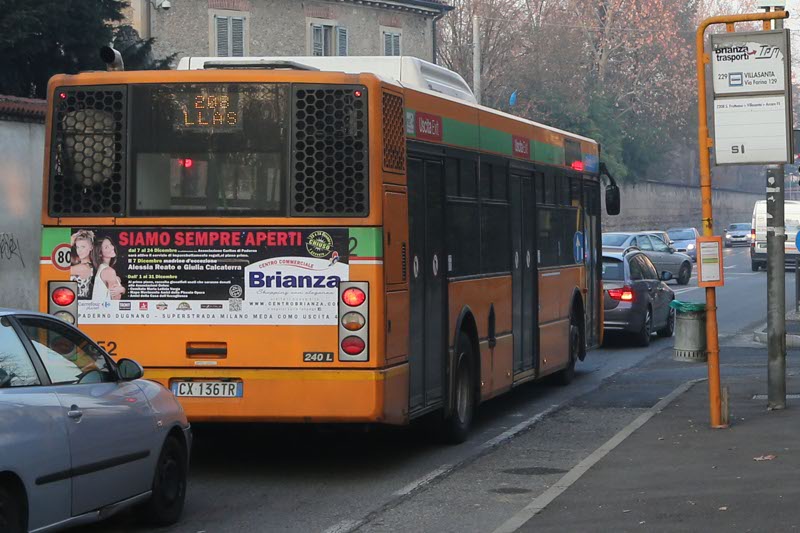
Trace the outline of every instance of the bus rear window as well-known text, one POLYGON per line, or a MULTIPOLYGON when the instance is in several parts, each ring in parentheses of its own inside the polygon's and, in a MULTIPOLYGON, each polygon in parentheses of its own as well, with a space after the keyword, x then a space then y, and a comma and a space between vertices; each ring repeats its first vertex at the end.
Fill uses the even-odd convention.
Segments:
POLYGON ((133 213, 141 215, 197 214, 282 216, 287 214, 287 175, 289 108, 289 84, 261 83, 132 85, 130 110, 133 213))

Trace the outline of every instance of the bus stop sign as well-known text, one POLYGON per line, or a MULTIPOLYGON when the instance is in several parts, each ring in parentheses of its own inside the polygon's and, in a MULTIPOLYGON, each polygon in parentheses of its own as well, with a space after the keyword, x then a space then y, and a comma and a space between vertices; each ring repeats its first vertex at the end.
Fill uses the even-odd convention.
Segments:
POLYGON ((791 163, 793 159, 791 137, 792 130, 791 109, 791 94, 787 89, 790 76, 789 30, 740 32, 711 35, 712 51, 711 56, 714 97, 714 152, 717 165, 744 164, 772 164, 791 163))

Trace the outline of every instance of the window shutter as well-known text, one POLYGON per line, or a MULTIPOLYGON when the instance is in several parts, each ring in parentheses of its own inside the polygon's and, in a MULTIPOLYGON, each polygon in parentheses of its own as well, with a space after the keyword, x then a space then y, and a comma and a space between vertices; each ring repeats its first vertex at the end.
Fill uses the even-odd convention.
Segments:
POLYGON ((392 34, 393 51, 392 55, 396 56, 400 56, 401 55, 400 48, 400 43, 401 35, 399 34, 392 34))
POLYGON ((320 25, 312 25, 312 56, 324 56, 324 42, 323 44, 324 36, 323 27, 320 25))
POLYGON ((348 38, 347 29, 343 27, 337 27, 337 50, 339 56, 348 56, 348 38))
POLYGON ((229 36, 228 17, 222 17, 216 16, 216 27, 217 57, 226 57, 230 55, 229 50, 229 36))
POLYGON ((240 17, 231 18, 231 55, 237 57, 243 57, 245 48, 244 43, 244 18, 240 17))
POLYGON ((392 35, 389 33, 384 32, 384 54, 385 56, 389 56, 393 55, 392 52, 392 35))

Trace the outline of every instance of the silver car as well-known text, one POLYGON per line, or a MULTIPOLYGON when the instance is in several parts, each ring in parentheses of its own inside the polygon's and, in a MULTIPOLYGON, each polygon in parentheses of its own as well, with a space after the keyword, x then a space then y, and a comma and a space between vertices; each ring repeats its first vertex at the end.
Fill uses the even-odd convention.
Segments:
POLYGON ((679 252, 671 245, 666 243, 658 234, 649 232, 612 232, 602 234, 602 245, 604 250, 611 252, 623 252, 632 247, 641 250, 655 265, 659 272, 669 271, 678 284, 685 285, 689 283, 692 273, 692 259, 687 254, 679 252))
POLYGON ((97 521, 131 505, 143 505, 142 516, 155 525, 176 523, 182 512, 186 489, 191 432, 182 408, 170 392, 159 384, 142 379, 143 368, 129 358, 115 362, 91 340, 77 329, 54 317, 30 312, 0 309, 0 479, 0 532, 48 531, 97 521))

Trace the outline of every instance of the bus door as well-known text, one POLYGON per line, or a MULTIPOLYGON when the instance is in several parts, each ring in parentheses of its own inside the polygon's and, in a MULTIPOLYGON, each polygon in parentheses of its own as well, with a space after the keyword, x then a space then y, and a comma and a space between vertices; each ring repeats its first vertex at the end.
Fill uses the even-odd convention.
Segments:
POLYGON ((535 240, 536 221, 534 187, 531 175, 511 173, 511 209, 513 254, 512 263, 512 272, 513 314, 512 323, 514 338, 514 373, 533 369, 538 361, 536 336, 538 331, 537 297, 538 279, 535 240))
POLYGON ((445 212, 443 186, 443 165, 441 160, 409 156, 407 180, 408 185, 410 256, 410 317, 409 338, 410 407, 412 411, 439 405, 443 396, 445 357, 447 353, 446 332, 446 257, 444 253, 445 212))
POLYGON ((586 306, 586 324, 585 333, 587 346, 591 347, 597 345, 599 341, 600 315, 599 307, 601 293, 598 254, 598 250, 600 246, 600 196, 599 183, 593 181, 583 180, 583 211, 585 215, 584 226, 584 243, 586 286, 588 288, 586 306))

